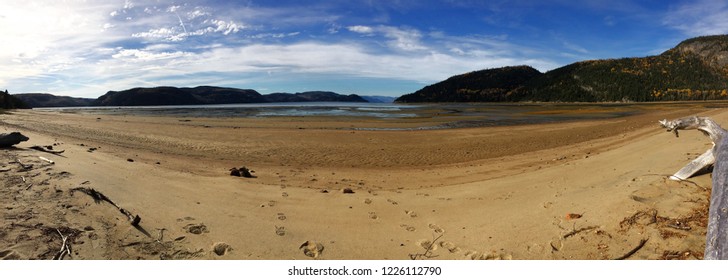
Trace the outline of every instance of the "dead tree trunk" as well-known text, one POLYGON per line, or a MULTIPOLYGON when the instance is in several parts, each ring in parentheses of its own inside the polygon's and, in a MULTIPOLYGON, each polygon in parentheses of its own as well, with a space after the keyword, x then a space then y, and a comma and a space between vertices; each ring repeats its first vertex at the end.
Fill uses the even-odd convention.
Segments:
POLYGON ((723 260, 728 259, 728 196, 728 163, 728 137, 724 137, 728 132, 711 119, 703 117, 690 117, 671 121, 663 120, 659 123, 669 131, 673 131, 677 137, 679 129, 698 129, 711 138, 714 146, 699 157, 688 164, 672 176, 672 180, 685 180, 703 168, 715 163, 712 176, 712 188, 706 237, 706 245, 703 259, 716 260, 723 260))
POLYGON ((710 202, 709 215, 706 238, 706 246, 704 254, 704 259, 717 260, 723 260, 728 259, 728 191, 728 152, 728 137, 724 137, 716 146, 716 162, 713 170, 712 183, 712 190, 710 202))

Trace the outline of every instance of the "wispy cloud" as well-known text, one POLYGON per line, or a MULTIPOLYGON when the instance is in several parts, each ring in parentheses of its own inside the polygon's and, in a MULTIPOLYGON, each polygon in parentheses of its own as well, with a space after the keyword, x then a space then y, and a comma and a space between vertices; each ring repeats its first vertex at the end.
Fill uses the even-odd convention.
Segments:
POLYGON ((375 35, 379 35, 386 38, 386 44, 392 48, 390 49, 401 51, 416 51, 427 50, 427 48, 421 41, 422 35, 420 31, 412 28, 405 28, 381 25, 375 26, 354 25, 347 27, 349 31, 367 36, 375 35))
POLYGON ((370 34, 374 32, 374 30, 372 27, 359 25, 353 25, 355 26, 351 26, 347 27, 348 30, 352 32, 364 34, 370 34))
POLYGON ((724 34, 728 33, 728 6, 728 2, 722 1, 704 0, 698 1, 689 1, 673 7, 667 12, 663 20, 663 24, 675 29, 679 30, 684 33, 691 36, 712 35, 724 34))

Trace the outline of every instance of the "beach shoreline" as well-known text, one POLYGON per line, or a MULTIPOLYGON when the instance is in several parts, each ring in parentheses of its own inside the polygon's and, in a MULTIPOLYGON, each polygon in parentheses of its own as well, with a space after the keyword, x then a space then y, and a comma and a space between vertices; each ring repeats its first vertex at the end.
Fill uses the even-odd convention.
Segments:
POLYGON ((306 118, 269 118, 265 119, 152 117, 81 114, 19 110, 3 116, 0 126, 3 132, 20 131, 32 140, 2 151, 6 182, 2 206, 10 209, 3 219, 0 249, 20 258, 46 258, 50 255, 34 244, 44 237, 49 248, 61 241, 48 228, 71 228, 77 244, 74 259, 157 259, 161 258, 220 259, 392 259, 428 258, 437 259, 610 259, 620 257, 648 238, 643 248, 630 257, 635 259, 702 258, 705 231, 696 210, 706 206, 710 175, 697 176, 688 183, 667 181, 666 177, 706 150, 710 141, 696 132, 687 132, 679 139, 659 128, 656 121, 698 114, 714 117, 719 123, 728 123, 728 114, 719 109, 677 108, 650 111, 625 117, 531 125, 459 128, 416 131, 365 131, 350 128, 389 125, 381 120, 306 118), (79 187, 95 188, 124 208, 140 216, 148 236, 133 226, 111 206, 95 203, 88 197, 70 190, 79 187), (256 178, 230 177, 229 168, 245 166, 253 170, 256 178), (55 144, 54 149, 64 149, 63 156, 45 155, 28 147, 55 144), (21 172, 11 162, 15 158, 45 167, 21 172), (55 164, 46 167, 37 156, 51 158, 55 164), (431 255, 422 255, 436 237, 431 255), (34 202, 28 198, 40 195, 45 199, 34 202), (685 225, 675 229, 675 220, 685 225))

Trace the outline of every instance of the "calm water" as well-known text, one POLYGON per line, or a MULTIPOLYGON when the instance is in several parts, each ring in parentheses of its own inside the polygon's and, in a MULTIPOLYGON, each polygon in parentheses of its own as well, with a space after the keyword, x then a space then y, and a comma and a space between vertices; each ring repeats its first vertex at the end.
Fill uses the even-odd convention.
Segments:
POLYGON ((399 119, 436 119, 444 124, 433 127, 421 127, 417 129, 438 129, 454 127, 491 126, 522 124, 533 124, 576 120, 613 118, 638 114, 647 110, 658 110, 662 108, 677 107, 728 108, 728 102, 637 103, 623 104, 615 103, 603 104, 569 104, 513 103, 421 104, 416 105, 383 103, 317 102, 304 102, 300 103, 270 103, 207 105, 111 107, 88 107, 42 108, 35 110, 59 111, 69 113, 126 115, 167 116, 184 118, 205 117, 232 117, 255 118, 290 117, 305 117, 309 116, 338 118, 345 117, 350 118, 399 119))

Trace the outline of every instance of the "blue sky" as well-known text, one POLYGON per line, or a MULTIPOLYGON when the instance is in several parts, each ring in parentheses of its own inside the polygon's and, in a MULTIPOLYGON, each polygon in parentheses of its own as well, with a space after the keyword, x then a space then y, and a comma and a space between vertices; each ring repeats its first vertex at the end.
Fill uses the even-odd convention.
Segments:
POLYGON ((728 1, 666 1, 658 0, 636 1, 605 0, 479 1, 340 0, 317 1, 236 1, 132 0, 102 1, 98 0, 36 1, 0 0, 0 89, 8 89, 11 93, 41 92, 80 97, 97 97, 109 90, 121 90, 134 87, 211 85, 255 89, 262 93, 328 90, 346 94, 400 96, 454 75, 476 70, 513 65, 529 65, 545 72, 579 60, 657 55, 690 37, 728 33, 728 1))

